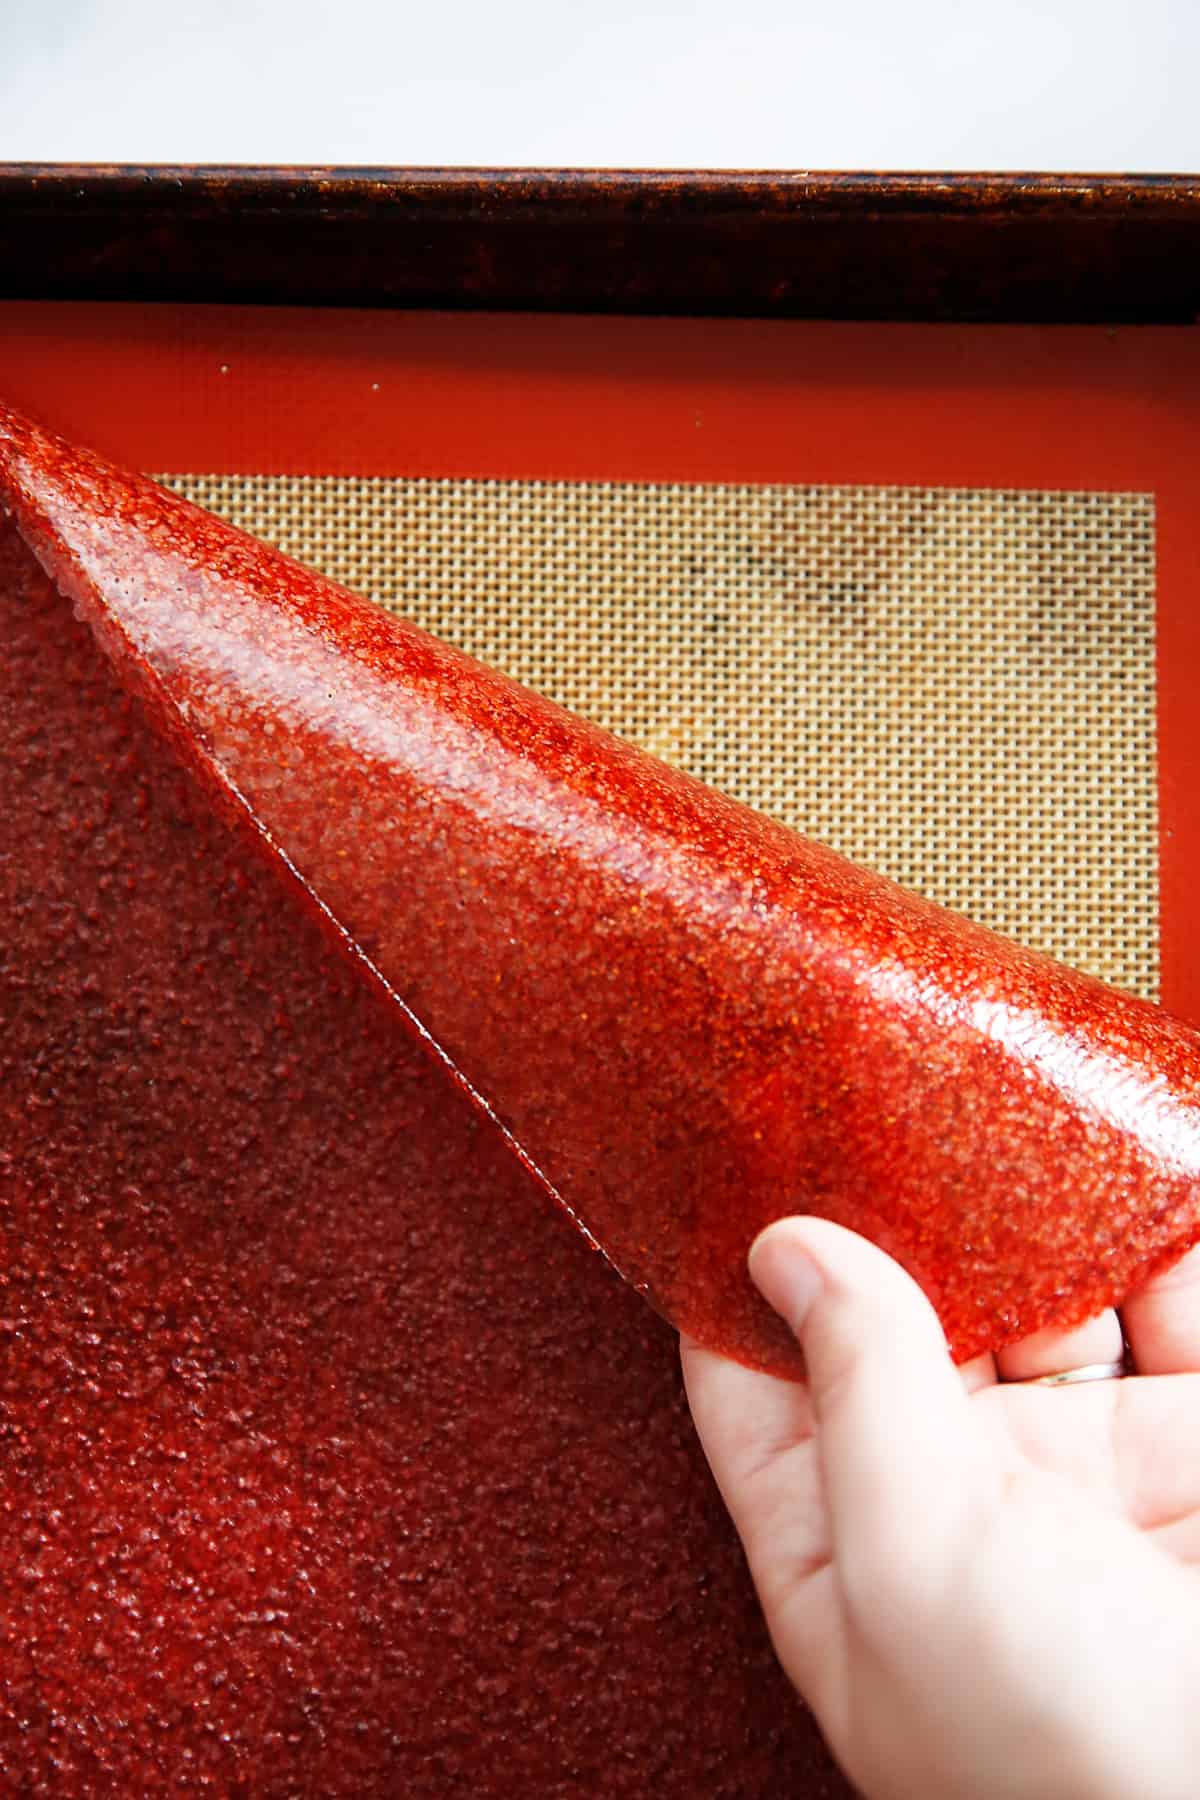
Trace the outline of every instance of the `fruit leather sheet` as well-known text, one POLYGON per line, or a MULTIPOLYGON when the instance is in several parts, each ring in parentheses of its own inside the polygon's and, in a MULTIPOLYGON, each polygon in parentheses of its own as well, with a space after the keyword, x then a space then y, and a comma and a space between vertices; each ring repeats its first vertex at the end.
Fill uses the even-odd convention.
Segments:
POLYGON ((0 1773, 27 1792, 793 1795, 840 1791, 809 1718, 775 1671, 740 1557, 695 1447, 678 1386, 673 1332, 639 1298, 710 1345, 789 1378, 799 1358, 743 1273, 747 1244, 772 1216, 813 1209, 869 1233, 918 1275, 960 1357, 1109 1303, 1200 1235, 1200 1039, 1182 1024, 947 915, 642 756, 153 486, 0 412, 0 801, 0 1194, 0 1492, 0 1773))

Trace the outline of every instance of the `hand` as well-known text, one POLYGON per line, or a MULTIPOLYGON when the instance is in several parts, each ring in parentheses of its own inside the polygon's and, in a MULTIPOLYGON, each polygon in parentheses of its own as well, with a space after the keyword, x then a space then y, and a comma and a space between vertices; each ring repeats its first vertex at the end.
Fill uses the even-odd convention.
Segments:
POLYGON ((789 1218, 766 1230, 751 1249, 751 1275, 801 1340, 810 1376, 806 1387, 752 1372, 685 1340, 682 1355, 690 1405, 711 1466, 741 1537, 777 1652, 849 1777, 872 1800, 1036 1796, 1036 1800, 1191 1800, 1200 1787, 1200 1250, 1139 1292, 1121 1314, 1137 1375, 1053 1389, 1004 1383, 1121 1356, 1121 1323, 1112 1312, 1069 1334, 1046 1333, 959 1370, 950 1361, 935 1313, 909 1276, 865 1239, 822 1220, 789 1218))

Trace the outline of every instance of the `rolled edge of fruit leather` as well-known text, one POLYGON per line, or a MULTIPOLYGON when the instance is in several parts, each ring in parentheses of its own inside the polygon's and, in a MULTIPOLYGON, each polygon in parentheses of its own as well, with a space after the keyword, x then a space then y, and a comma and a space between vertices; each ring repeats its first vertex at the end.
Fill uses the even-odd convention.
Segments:
POLYGON ((639 752, 135 474, 122 471, 0 407, 0 494, 34 553, 93 628, 122 678, 264 844, 295 904, 316 905, 331 930, 615 1266, 671 1321, 707 1345, 780 1375, 802 1373, 794 1343, 748 1282, 745 1251, 761 1227, 787 1213, 814 1212, 863 1232, 907 1266, 937 1307, 953 1352, 961 1360, 1050 1324, 1067 1326, 1113 1302, 1200 1237, 1200 1035, 1152 1005, 1068 970, 916 897, 639 752))

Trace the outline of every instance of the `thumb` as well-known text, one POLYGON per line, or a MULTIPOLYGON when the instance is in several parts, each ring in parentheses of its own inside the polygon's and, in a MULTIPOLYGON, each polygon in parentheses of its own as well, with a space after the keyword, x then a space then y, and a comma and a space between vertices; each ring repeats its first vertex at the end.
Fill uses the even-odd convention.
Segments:
POLYGON ((963 1382, 952 1362, 935 1311, 911 1277, 892 1259, 860 1236, 822 1219, 781 1219, 758 1236, 749 1255, 750 1274, 764 1296, 792 1327, 804 1351, 834 1558, 843 1579, 859 1578, 868 1592, 910 1577, 923 1584, 956 1538, 968 1499, 968 1477, 975 1427, 963 1382))

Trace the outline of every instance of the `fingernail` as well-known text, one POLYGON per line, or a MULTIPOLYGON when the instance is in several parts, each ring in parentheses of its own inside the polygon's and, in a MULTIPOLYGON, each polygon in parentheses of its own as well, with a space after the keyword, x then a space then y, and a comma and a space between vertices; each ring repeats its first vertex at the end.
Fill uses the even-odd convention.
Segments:
POLYGON ((786 1319, 794 1332, 800 1331, 823 1285, 819 1268, 797 1236, 791 1221, 781 1221, 765 1229, 753 1243, 749 1252, 748 1265, 751 1278, 769 1304, 786 1319))

